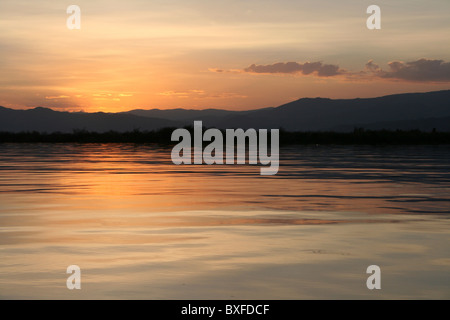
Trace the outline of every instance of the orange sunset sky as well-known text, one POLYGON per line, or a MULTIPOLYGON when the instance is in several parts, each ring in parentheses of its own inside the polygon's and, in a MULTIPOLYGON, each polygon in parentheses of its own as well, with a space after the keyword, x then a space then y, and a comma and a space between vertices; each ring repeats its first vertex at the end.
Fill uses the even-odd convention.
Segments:
POLYGON ((319 97, 342 98, 371 97, 396 93, 450 89, 450 1, 387 0, 319 0, 313 1, 291 0, 268 1, 264 0, 192 0, 62 1, 45 0, 41 1, 1 0, 0 5, 0 106, 18 109, 45 106, 56 110, 117 112, 138 108, 149 109, 188 108, 192 109, 215 108, 241 110, 276 106, 303 97, 319 97), (381 30, 370 30, 366 27, 367 7, 376 3, 381 9, 381 30), (81 10, 81 30, 67 29, 67 6, 77 4, 81 10))

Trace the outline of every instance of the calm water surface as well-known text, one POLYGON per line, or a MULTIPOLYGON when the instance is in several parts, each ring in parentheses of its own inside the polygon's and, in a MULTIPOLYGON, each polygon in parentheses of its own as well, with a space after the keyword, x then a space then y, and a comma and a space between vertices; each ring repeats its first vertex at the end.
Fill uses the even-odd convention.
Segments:
POLYGON ((299 146, 282 148, 279 173, 275 176, 261 176, 257 165, 174 166, 170 159, 170 150, 150 145, 114 144, 0 144, 0 298, 65 299, 327 299, 355 298, 370 299, 435 298, 450 299, 450 146, 397 147, 326 146, 312 147, 299 146), (81 267, 81 290, 67 290, 65 269, 73 263, 81 267), (381 267, 381 290, 368 290, 366 268, 374 264, 381 267))

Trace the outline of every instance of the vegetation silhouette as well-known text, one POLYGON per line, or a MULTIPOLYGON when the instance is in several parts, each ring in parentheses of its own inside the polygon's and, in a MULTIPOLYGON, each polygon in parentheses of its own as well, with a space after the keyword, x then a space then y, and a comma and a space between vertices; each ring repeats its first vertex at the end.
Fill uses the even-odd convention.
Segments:
MULTIPOLYGON (((450 144, 450 132, 440 132, 434 129, 429 132, 414 130, 405 131, 401 130, 366 130, 362 128, 356 128, 351 132, 335 132, 331 131, 321 132, 306 132, 302 131, 292 132, 280 129, 280 145, 293 145, 297 144, 306 145, 314 145, 318 144, 323 145, 331 144, 342 145, 399 145, 403 144, 407 145, 426 144, 450 144)), ((71 133, 51 132, 53 133, 37 132, 21 132, 17 133, 5 132, 0 132, 0 143, 135 143, 139 144, 148 143, 156 143, 162 145, 175 145, 178 141, 171 141, 171 133, 177 128, 164 128, 159 130, 149 131, 141 131, 137 129, 129 132, 118 132, 114 131, 102 132, 94 132, 83 130, 75 130, 71 133)), ((184 127, 193 134, 193 126, 184 127)), ((224 134, 226 130, 221 130, 224 134)))

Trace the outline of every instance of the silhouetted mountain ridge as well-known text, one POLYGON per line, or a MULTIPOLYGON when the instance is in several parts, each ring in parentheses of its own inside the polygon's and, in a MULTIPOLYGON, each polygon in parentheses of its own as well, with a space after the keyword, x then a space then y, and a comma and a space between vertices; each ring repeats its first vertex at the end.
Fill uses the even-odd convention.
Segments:
POLYGON ((318 98, 303 98, 280 106, 246 111, 235 111, 216 109, 192 110, 179 108, 166 110, 156 109, 145 110, 137 109, 120 113, 76 113, 62 112, 40 107, 28 110, 16 110, 5 108, 0 108, 0 131, 18 132, 23 131, 56 132, 70 132, 75 129, 102 132, 113 130, 119 132, 135 130, 155 130, 166 127, 179 127, 192 125, 194 120, 202 120, 205 127, 230 128, 268 128, 282 128, 288 131, 351 131, 355 128, 364 128, 373 130, 390 129, 411 130, 415 129, 424 130, 430 130, 434 128, 441 131, 450 131, 450 89, 436 92, 396 94, 373 98, 340 99, 318 98))
POLYGON ((75 113, 56 111, 48 108, 40 107, 27 110, 16 110, 4 108, 0 108, 0 131, 15 132, 27 131, 50 132, 71 132, 75 130, 83 130, 99 132, 114 131, 123 132, 137 130, 154 130, 166 127, 179 127, 181 124, 175 121, 164 119, 141 117, 130 114, 108 113, 101 112, 91 113, 75 113))

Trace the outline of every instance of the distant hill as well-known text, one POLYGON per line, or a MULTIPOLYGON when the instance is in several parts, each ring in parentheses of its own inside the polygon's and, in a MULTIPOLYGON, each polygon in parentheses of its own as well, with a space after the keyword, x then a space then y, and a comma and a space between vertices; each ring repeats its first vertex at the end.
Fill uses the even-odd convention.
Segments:
POLYGON ((133 110, 128 113, 143 116, 157 117, 179 121, 187 125, 192 124, 194 120, 202 120, 206 126, 222 128, 282 128, 289 131, 350 131, 357 127, 376 130, 385 129, 399 129, 408 130, 415 129, 428 130, 435 128, 442 131, 450 131, 450 125, 446 118, 450 116, 450 90, 424 93, 414 93, 391 95, 376 98, 358 99, 303 98, 275 108, 268 108, 246 111, 230 111, 213 109, 199 110, 174 109, 168 110, 133 110))
POLYGON ((177 121, 189 122, 190 123, 198 119, 206 120, 209 119, 214 119, 222 117, 233 114, 237 114, 240 112, 226 110, 216 109, 211 109, 197 110, 177 108, 178 109, 170 109, 166 110, 156 109, 145 110, 141 109, 137 109, 125 112, 123 114, 131 114, 139 116, 149 117, 154 118, 160 118, 169 119, 177 121))
POLYGON ((121 132, 137 130, 154 130, 166 127, 179 127, 181 123, 166 119, 142 117, 130 114, 110 113, 104 113, 100 112, 96 113, 75 113, 54 111, 50 109, 40 107, 28 110, 16 110, 0 107, 0 131, 15 132, 27 131, 50 132, 71 132, 74 130, 83 130, 101 132, 112 131, 110 130, 121 132))
POLYGON ((289 131, 323 131, 327 130, 340 131, 349 131, 356 127, 376 129, 425 129, 431 126, 441 130, 450 130, 449 123, 441 121, 441 118, 450 117, 450 90, 433 92, 391 95, 377 98, 359 99, 340 99, 336 100, 323 98, 305 98, 274 108, 253 111, 242 114, 234 114, 212 121, 206 124, 223 128, 227 127, 258 128, 283 128, 289 131))
POLYGON ((179 109, 161 110, 157 109, 145 110, 138 109, 120 113, 79 113, 59 112, 44 108, 37 108, 29 110, 14 110, 0 107, 0 131, 18 132, 22 131, 59 132, 70 132, 75 129, 102 132, 112 130, 120 132, 138 129, 142 131, 159 129, 165 127, 181 127, 187 125, 192 125, 194 120, 202 120, 205 126, 223 128, 282 128, 288 131, 352 131, 355 127, 375 130, 386 129, 393 130, 397 129, 404 130, 418 129, 428 131, 434 128, 440 131, 450 131, 450 90, 423 93, 412 93, 392 95, 374 98, 354 99, 303 98, 278 107, 244 111, 232 111, 216 109, 194 110, 179 109))

